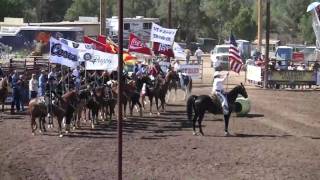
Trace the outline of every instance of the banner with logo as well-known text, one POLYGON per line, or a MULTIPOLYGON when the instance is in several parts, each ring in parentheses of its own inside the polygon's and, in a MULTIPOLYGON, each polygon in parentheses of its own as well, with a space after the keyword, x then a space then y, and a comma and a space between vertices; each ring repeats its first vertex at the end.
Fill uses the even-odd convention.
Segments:
POLYGON ((152 23, 151 36, 150 34, 151 40, 149 41, 156 42, 163 44, 166 44, 171 46, 173 44, 175 36, 177 29, 170 29, 164 28, 154 23, 152 23))
POLYGON ((60 64, 63 65, 67 66, 71 68, 75 68, 79 64, 78 57, 78 50, 77 48, 73 48, 62 42, 61 41, 51 37, 50 40, 50 50, 49 59, 50 63, 60 64))
POLYGON ((174 53, 173 52, 172 47, 171 45, 156 43, 158 42, 154 42, 153 44, 153 48, 152 48, 154 52, 157 56, 157 54, 162 54, 168 57, 174 57, 174 53))
POLYGON ((174 55, 176 59, 185 60, 186 58, 185 48, 184 50, 178 43, 174 42, 173 47, 173 49, 174 55))
POLYGON ((116 54, 107 53, 96 50, 93 50, 93 56, 89 59, 86 60, 86 70, 106 70, 110 72, 113 71, 117 70, 118 64, 118 55, 116 54))
POLYGON ((134 52, 150 55, 152 55, 150 48, 149 48, 136 36, 132 33, 130 33, 129 41, 129 45, 128 50, 130 52, 134 52))
POLYGON ((200 70, 201 69, 200 65, 193 65, 185 64, 181 64, 180 67, 181 72, 186 74, 192 77, 192 79, 201 79, 201 75, 200 70))
POLYGON ((249 65, 247 65, 247 72, 246 77, 247 75, 247 80, 251 80, 253 81, 260 82, 262 81, 261 74, 261 67, 257 66, 249 65))
POLYGON ((65 44, 69 46, 70 47, 78 49, 78 57, 80 62, 82 62, 89 59, 93 56, 93 45, 91 44, 82 43, 78 43, 73 41, 61 38, 60 41, 65 44))

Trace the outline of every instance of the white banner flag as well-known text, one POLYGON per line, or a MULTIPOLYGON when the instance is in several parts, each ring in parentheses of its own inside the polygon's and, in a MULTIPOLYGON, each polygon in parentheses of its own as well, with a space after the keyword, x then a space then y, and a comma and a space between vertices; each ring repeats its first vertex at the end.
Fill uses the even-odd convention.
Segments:
POLYGON ((118 64, 118 56, 117 54, 113 54, 102 52, 97 50, 93 50, 93 55, 90 60, 86 59, 86 69, 89 70, 106 70, 110 72, 113 71, 117 70, 118 64))
POLYGON ((51 37, 50 40, 50 50, 49 59, 50 63, 54 63, 63 65, 67 66, 71 68, 75 68, 79 64, 78 57, 78 49, 70 47, 64 43, 56 39, 51 37))
POLYGON ((255 82, 260 82, 262 81, 261 72, 262 72, 261 67, 250 65, 248 65, 247 68, 247 74, 246 72, 247 78, 246 76, 247 80, 248 80, 257 81, 255 82))
POLYGON ((177 29, 170 29, 164 28, 154 23, 152 23, 151 36, 151 41, 153 42, 157 42, 163 44, 172 45, 174 41, 175 36, 177 29))
POLYGON ((93 55, 93 46, 92 44, 80 43, 65 39, 61 38, 60 41, 65 44, 69 46, 69 47, 76 48, 78 51, 78 60, 81 62, 88 60, 90 60, 93 55))
POLYGON ((186 58, 185 48, 184 50, 178 43, 174 42, 173 46, 173 50, 175 58, 178 59, 185 60, 186 58))

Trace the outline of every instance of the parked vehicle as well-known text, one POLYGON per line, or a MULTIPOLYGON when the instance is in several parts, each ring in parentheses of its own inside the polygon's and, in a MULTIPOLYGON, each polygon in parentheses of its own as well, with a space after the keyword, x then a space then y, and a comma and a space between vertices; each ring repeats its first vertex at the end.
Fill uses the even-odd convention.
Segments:
POLYGON ((228 58, 229 54, 229 49, 230 45, 226 44, 222 44, 224 45, 217 45, 210 53, 211 63, 211 67, 213 67, 217 70, 228 70, 229 66, 229 62, 228 58))

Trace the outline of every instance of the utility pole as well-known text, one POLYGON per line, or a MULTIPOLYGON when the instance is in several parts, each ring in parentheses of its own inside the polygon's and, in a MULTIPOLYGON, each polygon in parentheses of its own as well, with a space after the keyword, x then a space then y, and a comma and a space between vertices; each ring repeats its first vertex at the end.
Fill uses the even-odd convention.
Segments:
POLYGON ((257 3, 258 7, 258 46, 259 52, 261 52, 262 38, 262 3, 261 1, 263 0, 258 0, 258 5, 257 3))
POLYGON ((100 0, 100 35, 106 35, 106 0, 100 0))
POLYGON ((117 126, 118 146, 118 180, 122 180, 122 137, 123 131, 122 133, 123 119, 122 110, 123 110, 122 106, 123 98, 123 80, 122 82, 123 76, 123 0, 118 0, 118 43, 119 47, 118 56, 118 83, 119 81, 118 90, 118 100, 117 98, 118 104, 118 119, 117 126))
POLYGON ((171 23, 172 15, 171 17, 172 4, 172 0, 168 0, 168 28, 171 28, 171 23))
POLYGON ((267 79, 268 72, 267 74, 268 69, 269 59, 269 42, 270 26, 270 0, 266 0, 266 40, 265 57, 265 63, 264 80, 264 88, 267 88, 267 84, 268 78, 267 79))

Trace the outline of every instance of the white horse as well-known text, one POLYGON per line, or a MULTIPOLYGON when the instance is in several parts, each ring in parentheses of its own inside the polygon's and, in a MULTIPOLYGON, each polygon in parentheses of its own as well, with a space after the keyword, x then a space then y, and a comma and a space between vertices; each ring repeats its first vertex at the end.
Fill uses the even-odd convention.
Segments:
POLYGON ((177 90, 179 89, 183 91, 184 93, 183 100, 185 101, 190 95, 192 91, 192 78, 186 74, 179 72, 178 73, 174 72, 175 74, 173 79, 169 84, 167 99, 167 101, 168 103, 171 99, 171 93, 173 89, 174 91, 174 95, 173 102, 177 101, 176 100, 177 94, 177 90))

